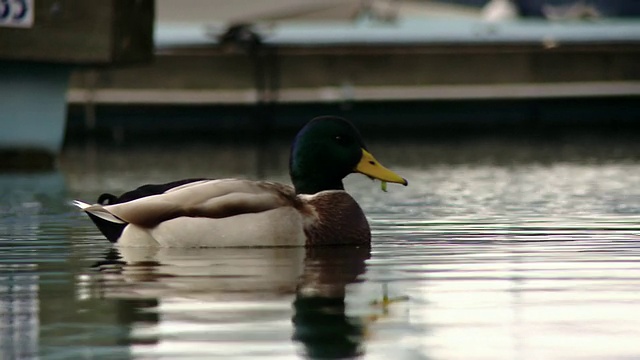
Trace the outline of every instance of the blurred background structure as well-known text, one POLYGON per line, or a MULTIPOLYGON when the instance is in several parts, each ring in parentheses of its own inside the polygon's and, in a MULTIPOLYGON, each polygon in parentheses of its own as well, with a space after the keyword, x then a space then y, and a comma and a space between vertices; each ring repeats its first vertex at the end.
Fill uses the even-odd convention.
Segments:
POLYGON ((69 134, 106 133, 119 140, 132 132, 163 132, 167 129, 195 132, 246 129, 263 134, 271 129, 293 130, 313 115, 330 112, 348 116, 365 129, 408 131, 441 129, 451 133, 477 131, 497 122, 500 129, 571 122, 580 126, 612 121, 635 122, 640 114, 637 100, 640 93, 640 23, 634 18, 640 14, 639 6, 633 1, 503 0, 484 1, 366 0, 337 1, 283 0, 266 2, 193 0, 177 2, 156 1, 155 56, 154 64, 120 69, 88 69, 74 73, 68 97, 70 108, 69 134))
POLYGON ((154 0, 109 0, 93 3, 77 0, 22 0, 0 2, 0 110, 0 169, 19 167, 51 168, 55 163, 55 157, 61 149, 66 128, 66 94, 69 88, 69 79, 72 72, 84 67, 99 68, 122 66, 123 64, 148 63, 153 56, 154 0))
MULTIPOLYGON (((267 2, 238 0, 139 1, 107 2, 114 5, 103 31, 74 29, 48 43, 54 54, 67 54, 75 36, 83 35, 85 60, 54 58, 52 62, 69 64, 64 73, 72 73, 66 96, 65 128, 68 142, 92 136, 122 142, 132 134, 190 136, 201 134, 250 133, 262 138, 277 134, 288 136, 312 116, 329 113, 347 116, 367 132, 408 132, 412 134, 454 134, 552 128, 573 131, 589 128, 612 129, 636 125, 640 114, 640 20, 640 5, 634 0, 282 0, 267 2), (142 61, 122 61, 122 53, 140 51, 148 47, 149 57, 142 61), (99 53, 103 49, 125 49, 114 53, 112 60, 88 58, 99 53), (143 2, 154 18, 133 16, 143 2), (148 28, 154 33, 138 37, 126 35, 148 28), (99 34, 112 34, 113 43, 99 34)), ((56 19, 61 23, 77 24, 74 16, 89 10, 65 12, 57 0, 34 1, 50 15, 34 18, 33 35, 21 46, 22 51, 46 36, 42 22, 56 19)), ((4 52, 0 50, 0 58, 15 60, 9 66, 24 66, 24 60, 43 60, 39 58, 15 57, 18 34, 30 30, 2 27, 4 52)), ((55 152, 61 142, 61 138, 46 148, 55 152)))

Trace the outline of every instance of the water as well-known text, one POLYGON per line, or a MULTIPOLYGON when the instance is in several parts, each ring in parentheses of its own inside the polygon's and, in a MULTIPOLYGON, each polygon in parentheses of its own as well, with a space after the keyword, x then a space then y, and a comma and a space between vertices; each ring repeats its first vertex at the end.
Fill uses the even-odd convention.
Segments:
MULTIPOLYGON (((92 200, 103 191, 120 192, 141 184, 192 176, 230 176, 255 177, 256 161, 253 148, 227 145, 151 146, 128 149, 78 145, 65 151, 59 172, 43 174, 0 174, 0 359, 208 359, 311 358, 426 359, 640 359, 640 225, 640 150, 633 144, 574 142, 567 144, 507 143, 436 144, 404 143, 369 144, 373 152, 383 163, 410 179, 409 188, 390 185, 388 194, 362 176, 349 176, 346 186, 362 205, 372 224, 373 248, 285 249, 112 249, 85 216, 66 204, 72 199, 92 200)), ((271 179, 286 181, 286 148, 276 146, 266 174, 271 179)))

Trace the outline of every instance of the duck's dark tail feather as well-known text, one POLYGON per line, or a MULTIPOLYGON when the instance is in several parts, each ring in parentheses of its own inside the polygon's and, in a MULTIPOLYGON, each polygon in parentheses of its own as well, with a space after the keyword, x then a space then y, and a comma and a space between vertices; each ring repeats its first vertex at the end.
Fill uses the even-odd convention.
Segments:
POLYGON ((90 218, 104 236, 112 243, 116 243, 120 237, 123 231, 127 224, 110 222, 101 218, 90 213, 87 213, 90 218))
POLYGON ((115 243, 120 237, 124 229, 128 224, 102 209, 100 205, 92 205, 75 200, 73 204, 85 211, 92 221, 100 231, 110 242, 115 243), (90 207, 92 209, 86 209, 90 207))
POLYGON ((99 196, 97 203, 101 204, 102 205, 109 205, 114 204, 116 203, 118 198, 114 195, 109 193, 104 193, 99 196))

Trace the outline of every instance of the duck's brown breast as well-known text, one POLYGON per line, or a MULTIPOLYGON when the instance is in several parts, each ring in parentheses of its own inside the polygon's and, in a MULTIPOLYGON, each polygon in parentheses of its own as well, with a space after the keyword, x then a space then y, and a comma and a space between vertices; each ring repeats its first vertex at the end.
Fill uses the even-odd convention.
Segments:
POLYGON ((307 246, 350 244, 369 244, 371 236, 369 224, 361 208, 358 204, 349 194, 344 191, 325 191, 312 195, 305 195, 301 196, 303 202, 306 206, 302 210, 310 220, 305 227, 304 231, 307 236, 307 246))

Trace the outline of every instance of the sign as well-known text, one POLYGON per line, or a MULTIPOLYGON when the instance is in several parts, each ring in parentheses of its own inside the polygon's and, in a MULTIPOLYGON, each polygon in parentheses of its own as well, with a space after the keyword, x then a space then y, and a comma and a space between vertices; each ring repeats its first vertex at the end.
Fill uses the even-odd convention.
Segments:
POLYGON ((6 27, 29 28, 33 27, 34 11, 34 0, 0 0, 0 27, 6 27))

